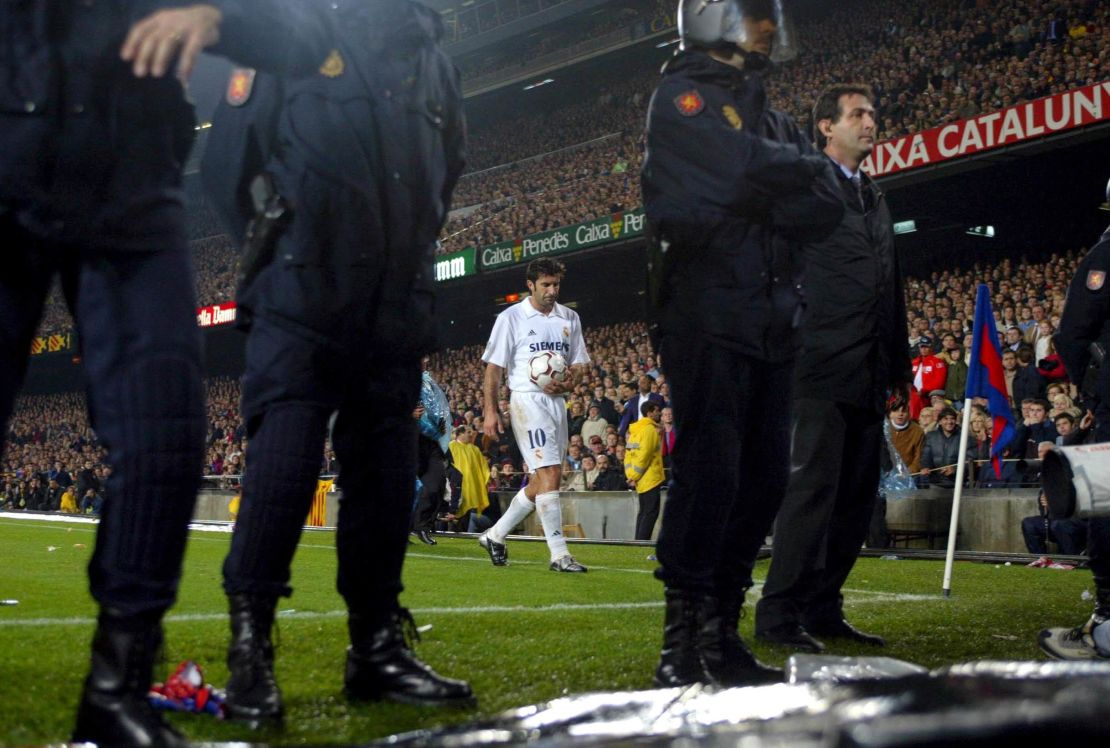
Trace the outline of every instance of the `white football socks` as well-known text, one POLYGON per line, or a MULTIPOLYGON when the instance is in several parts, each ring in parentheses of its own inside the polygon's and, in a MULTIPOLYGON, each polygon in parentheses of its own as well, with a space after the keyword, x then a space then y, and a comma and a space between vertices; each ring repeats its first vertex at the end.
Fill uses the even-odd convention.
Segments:
POLYGON ((549 492, 536 495, 535 505, 544 531, 546 541, 553 561, 569 554, 567 545, 563 531, 561 507, 558 492, 549 492))
POLYGON ((506 535, 536 509, 536 504, 526 496, 524 488, 521 488, 514 496, 509 506, 499 520, 486 534, 491 539, 498 543, 504 543, 506 535))

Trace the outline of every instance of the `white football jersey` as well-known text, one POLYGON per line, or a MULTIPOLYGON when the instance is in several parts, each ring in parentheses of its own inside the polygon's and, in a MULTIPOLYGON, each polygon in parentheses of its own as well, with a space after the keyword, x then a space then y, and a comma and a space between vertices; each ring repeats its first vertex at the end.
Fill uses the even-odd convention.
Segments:
POLYGON ((529 297, 503 311, 497 317, 482 360, 508 370, 508 386, 512 392, 543 392, 530 379, 528 369, 529 359, 544 351, 555 351, 561 353, 569 365, 590 363, 582 333, 580 319, 576 312, 556 302, 551 312, 546 315, 535 309, 529 297))

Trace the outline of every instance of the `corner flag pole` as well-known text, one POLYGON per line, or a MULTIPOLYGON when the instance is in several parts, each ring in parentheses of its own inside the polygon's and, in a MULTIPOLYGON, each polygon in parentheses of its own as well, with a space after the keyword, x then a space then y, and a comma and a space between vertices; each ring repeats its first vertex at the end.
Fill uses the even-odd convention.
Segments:
POLYGON ((968 396, 964 402, 963 415, 954 493, 952 505, 944 575, 942 589, 944 597, 950 597, 951 591, 951 579, 958 528, 958 523, 967 457, 967 448, 972 400, 968 396))
POLYGON ((947 598, 951 591, 951 577, 963 485, 972 401, 977 398, 983 399, 991 419, 991 458, 997 478, 1001 478, 1001 459, 1014 434, 1013 415, 1010 408, 996 327, 991 308, 989 287, 980 283, 977 292, 969 368, 966 386, 962 433, 960 439, 956 483, 953 501, 942 594, 947 598))

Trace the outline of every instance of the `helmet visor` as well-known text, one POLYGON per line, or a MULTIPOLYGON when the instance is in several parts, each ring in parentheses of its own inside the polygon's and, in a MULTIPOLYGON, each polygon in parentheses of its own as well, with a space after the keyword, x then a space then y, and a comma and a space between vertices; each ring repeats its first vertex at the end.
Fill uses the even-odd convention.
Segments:
POLYGON ((723 21, 723 41, 733 44, 745 52, 760 54, 776 62, 785 62, 797 56, 797 49, 794 39, 792 25, 786 17, 781 0, 726 0, 727 7, 723 21))

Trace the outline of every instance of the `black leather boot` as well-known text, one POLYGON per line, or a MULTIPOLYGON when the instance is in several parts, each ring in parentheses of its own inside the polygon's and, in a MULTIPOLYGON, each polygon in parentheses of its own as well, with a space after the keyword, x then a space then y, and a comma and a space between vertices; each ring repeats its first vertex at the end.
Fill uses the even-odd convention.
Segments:
POLYGON ((408 641, 420 639, 408 609, 398 608, 385 618, 365 616, 351 611, 348 623, 351 645, 348 649, 345 677, 345 692, 349 698, 360 700, 389 699, 404 703, 426 706, 473 706, 476 702, 469 684, 464 681, 442 677, 417 658, 408 641))
POLYGON ((698 637, 702 624, 702 615, 705 610, 716 607, 716 599, 702 594, 681 590, 665 589, 665 613, 663 642, 659 664, 655 672, 653 682, 657 687, 674 687, 690 685, 697 683, 714 684, 714 679, 705 668, 698 648, 698 637))
POLYGON ((718 597, 717 611, 704 617, 699 635, 699 647, 705 667, 715 680, 726 687, 755 685, 784 682, 784 674, 782 670, 760 663, 738 633, 738 624, 741 617, 744 596, 729 596, 718 597))
POLYGON ((230 675, 226 689, 225 714, 230 719, 247 722, 257 727, 264 722, 280 721, 283 716, 283 699, 273 671, 274 654, 271 633, 277 601, 275 597, 242 593, 229 595, 231 634, 227 660, 230 675))
POLYGON ((161 613, 139 617, 125 617, 110 609, 101 609, 92 645, 91 669, 85 682, 72 741, 95 743, 101 746, 153 746, 166 747, 187 746, 187 741, 162 720, 161 716, 149 703, 147 697, 151 683, 154 660, 162 642, 161 613))

